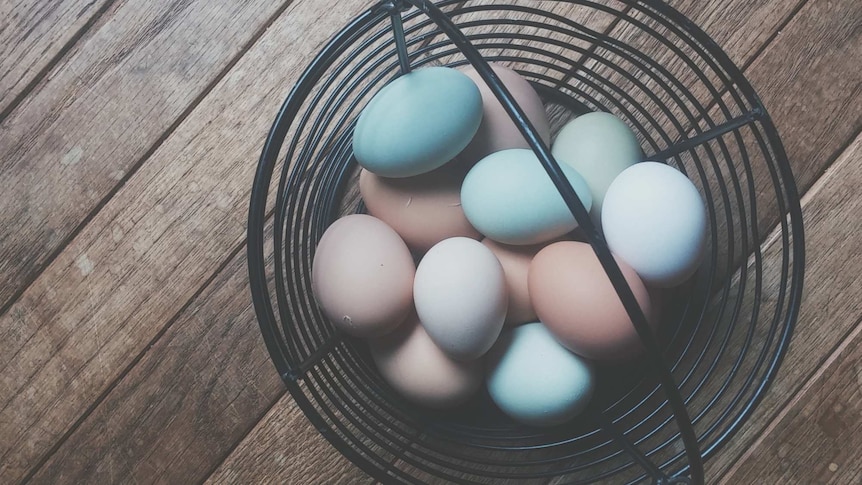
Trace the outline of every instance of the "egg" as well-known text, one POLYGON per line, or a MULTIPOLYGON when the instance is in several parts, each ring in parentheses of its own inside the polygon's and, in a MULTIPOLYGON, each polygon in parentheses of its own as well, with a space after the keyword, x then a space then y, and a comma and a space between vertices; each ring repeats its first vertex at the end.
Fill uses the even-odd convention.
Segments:
POLYGON ((452 159, 470 143, 482 120, 482 98, 478 88, 467 76, 455 69, 443 67, 428 67, 400 76, 379 91, 362 111, 355 127, 353 139, 354 154, 359 164, 375 174, 386 177, 406 177, 418 175, 436 169, 452 159))
POLYGON ((400 394, 406 398, 421 405, 433 408, 451 408, 466 401, 481 388, 483 377, 483 363, 480 359, 466 362, 451 359, 432 341, 414 313, 412 313, 403 325, 390 334, 369 341, 369 349, 374 362, 383 378, 400 394))
MULTIPOLYGON (((551 244, 543 249, 534 257, 529 270, 528 282, 531 299, 539 319, 567 349, 590 359, 604 361, 626 361, 638 356, 643 350, 641 341, 610 280, 590 245, 580 242, 564 241, 551 244)), ((651 324, 655 322, 647 289, 634 270, 620 258, 614 257, 642 310, 651 324)))
MULTIPOLYGON (((466 160, 475 162, 494 152, 512 148, 530 148, 528 143, 489 87, 472 66, 468 66, 462 70, 479 88, 483 104, 483 119, 473 139, 461 156, 466 160)), ((550 145, 550 125, 542 101, 528 81, 515 71, 499 64, 490 63, 491 67, 517 103, 523 110, 546 144, 550 145)))
MULTIPOLYGON (((461 203, 468 221, 481 233, 498 242, 514 245, 528 245, 541 243, 566 234, 577 227, 577 222, 533 151, 524 149, 510 149, 494 153, 481 160, 467 174, 461 187, 461 203)), ((575 190, 584 206, 589 209, 592 202, 588 186, 578 172, 565 164, 560 164, 562 171, 575 190)))
POLYGON ((592 197, 591 219, 596 223, 600 223, 605 194, 613 179, 627 168, 638 162, 642 157, 641 147, 635 135, 625 122, 610 113, 592 112, 578 117, 566 124, 558 134, 553 144, 552 153, 555 159, 576 169, 584 179, 589 187, 592 197))
POLYGON ((506 314, 505 325, 516 325, 532 321, 537 318, 530 299, 528 284, 528 277, 530 264, 534 256, 543 246, 538 245, 532 246, 517 246, 505 245, 486 238, 481 243, 491 250, 500 262, 504 271, 508 296, 508 306, 506 314))
POLYGON ((628 168, 617 177, 607 191, 602 217, 604 234, 610 249, 630 265, 647 285, 662 287, 676 286, 691 277, 700 265, 706 245, 707 216, 703 200, 695 185, 677 169, 659 162, 644 162, 628 168))
POLYGON ((460 189, 465 173, 458 166, 447 165, 428 173, 406 178, 387 178, 376 175, 364 169, 360 172, 359 185, 361 194, 369 213, 379 218, 391 226, 404 240, 409 248, 420 255, 442 240, 459 236, 478 239, 482 236, 469 222, 464 214, 460 200, 460 189))
POLYGON ((563 348, 542 323, 529 323, 505 332, 488 356, 488 367, 487 388, 491 397, 497 406, 512 418, 527 424, 539 426, 549 426, 561 424, 580 414, 588 404, 594 392, 595 380, 591 365, 584 359, 563 348))
POLYGON ((506 283, 503 268, 490 249, 473 239, 456 237, 442 241, 430 249, 421 260, 417 269, 413 289, 415 307, 420 320, 431 338, 448 356, 459 360, 475 359, 486 353, 498 337, 505 320, 507 305, 506 283))
POLYGON ((396 232, 380 220, 368 215, 357 214, 344 217, 331 224, 324 233, 315 252, 312 269, 312 281, 313 293, 324 314, 340 330, 357 337, 368 337, 385 333, 392 330, 405 319, 412 307, 413 299, 412 288, 415 271, 415 265, 410 252, 406 245, 396 232))

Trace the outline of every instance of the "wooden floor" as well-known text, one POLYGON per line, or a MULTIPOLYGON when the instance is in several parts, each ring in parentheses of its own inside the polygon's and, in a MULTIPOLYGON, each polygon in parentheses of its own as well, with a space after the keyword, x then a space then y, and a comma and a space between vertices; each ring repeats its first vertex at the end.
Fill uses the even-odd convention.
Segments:
MULTIPOLYGON (((363 483, 372 481, 333 450, 307 422, 285 391, 266 353, 250 303, 245 258, 247 204, 257 156, 275 112, 301 71, 330 35, 369 4, 369 0, 296 0, 0 0, 0 341, 0 483, 363 483)), ((707 463, 708 481, 732 484, 862 483, 862 277, 862 3, 858 0, 674 0, 670 3, 702 26, 744 71, 763 99, 782 136, 803 198, 808 251, 804 299, 793 346, 768 396, 729 447, 707 463)))

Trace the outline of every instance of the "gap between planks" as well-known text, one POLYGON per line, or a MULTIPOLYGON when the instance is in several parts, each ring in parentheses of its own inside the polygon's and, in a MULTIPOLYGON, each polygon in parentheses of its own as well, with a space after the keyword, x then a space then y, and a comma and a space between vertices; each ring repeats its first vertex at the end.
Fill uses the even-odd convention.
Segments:
MULTIPOLYGON (((70 52, 81 39, 103 16, 118 0, 104 0, 104 3, 91 12, 89 17, 64 41, 59 45, 47 45, 38 50, 31 45, 28 50, 41 52, 43 56, 48 58, 41 68, 37 68, 35 73, 27 80, 28 72, 22 73, 17 84, 12 86, 9 92, 5 93, 4 99, 0 103, 1 107, 11 96, 11 100, 0 111, 0 125, 36 87, 40 84, 59 62, 63 58, 70 52), (23 86, 19 84, 23 81, 23 86)), ((29 38, 46 17, 42 16, 34 25, 29 26, 22 38, 16 39, 7 39, 7 45, 13 45, 17 42, 23 42, 29 38)), ((59 26, 55 25, 49 30, 54 31, 62 31, 72 25, 59 26)), ((98 0, 92 0, 79 12, 78 17, 88 8, 98 0)), ((6 68, 7 72, 11 72, 11 66, 0 66, 0 70, 6 68)), ((33 3, 41 2, 45 4, 53 0, 37 0, 33 3)), ((20 10, 21 5, 15 5, 15 8, 20 10)), ((63 20, 69 20, 69 16, 64 16, 63 20)), ((20 62, 20 56, 14 62, 20 62)), ((58 7, 63 2, 57 1, 58 7)), ((70 24, 74 24, 74 20, 70 20, 70 24)), ((43 39, 39 38, 37 43, 43 39)))

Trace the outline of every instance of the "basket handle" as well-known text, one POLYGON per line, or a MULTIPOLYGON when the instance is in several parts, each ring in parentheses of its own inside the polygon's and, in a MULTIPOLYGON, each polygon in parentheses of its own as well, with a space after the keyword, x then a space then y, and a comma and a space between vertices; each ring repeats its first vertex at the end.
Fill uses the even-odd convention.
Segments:
MULTIPOLYGON (((684 444, 689 466, 690 478, 682 476, 668 477, 654 466, 645 466, 646 470, 657 484, 700 484, 704 483, 703 462, 694 428, 678 388, 667 364, 662 357, 657 341, 644 315, 601 233, 591 220, 588 212, 535 128, 499 78, 479 52, 449 17, 432 2, 427 0, 391 0, 383 6, 390 10, 398 55, 403 74, 409 72, 410 66, 400 12, 416 7, 431 19, 461 51, 488 86, 527 141, 587 237, 590 244, 607 274, 647 351, 648 360, 658 374, 668 401, 671 406, 684 444)), ((639 458, 649 461, 620 433, 612 433, 625 449, 634 454, 637 461, 645 465, 639 458)))

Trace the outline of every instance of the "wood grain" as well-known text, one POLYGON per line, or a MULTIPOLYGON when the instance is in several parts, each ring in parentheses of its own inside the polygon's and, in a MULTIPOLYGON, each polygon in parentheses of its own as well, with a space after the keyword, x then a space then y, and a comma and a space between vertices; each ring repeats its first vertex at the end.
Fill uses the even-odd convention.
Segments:
MULTIPOLYGON (((27 448, 15 456, 17 464, 37 459, 103 394, 105 398, 36 477, 63 481, 66 467, 80 480, 131 477, 197 478, 229 448, 272 401, 268 386, 276 373, 262 367, 263 377, 207 374, 205 349, 224 349, 225 341, 211 342, 187 357, 202 336, 219 337, 185 312, 174 322, 173 316, 221 266, 230 253, 240 248, 252 161, 274 111, 305 58, 292 65, 282 58, 318 51, 320 38, 342 26, 346 19, 291 9, 235 68, 152 158, 81 232, 0 323, 0 346, 1 384, 0 441, 27 448), (227 399, 207 384, 242 394, 238 402, 248 406, 241 420, 222 408, 227 399), (214 395, 211 408, 203 408, 204 420, 195 422, 199 399, 181 397, 187 383, 193 396, 214 395), (207 382, 176 381, 175 369, 200 369, 207 382), (106 455, 103 459, 85 449, 92 443, 106 455), (304 28, 308 29, 307 46, 295 39, 304 28), (311 15, 311 20, 285 20, 288 15, 311 15), (218 450, 212 457, 202 457, 208 445, 218 450), (137 363, 114 389, 113 381, 137 363), (177 419, 194 421, 190 427, 176 426, 177 419), (159 434, 135 426, 161 426, 159 434), (191 471, 176 470, 186 459, 191 471), (221 112, 238 108, 240 116, 221 112), (153 350, 136 359, 153 342, 153 350), (257 384, 260 394, 247 390, 257 384), (219 419, 229 422, 222 430, 219 419)), ((287 397, 276 405, 211 478, 216 483, 333 481, 352 482, 362 476, 319 437, 287 397), (296 436, 309 442, 308 447, 294 445, 296 436)), ((854 39, 837 16, 809 17, 817 37, 813 40, 798 27, 788 42, 786 29, 776 40, 786 46, 758 58, 781 54, 794 65, 761 68, 774 102, 792 107, 792 100, 783 98, 783 89, 806 77, 794 92, 819 91, 819 76, 832 75, 850 91, 828 91, 825 97, 824 113, 839 107, 839 121, 853 121, 854 107, 843 106, 855 97, 853 74, 823 45, 850 43, 845 53, 852 61, 854 39), (804 68, 823 56, 824 64, 811 71, 804 68), (840 26, 837 32, 826 31, 832 25, 840 26)), ((238 321, 215 326, 250 347, 249 335, 256 333, 241 322, 249 310, 227 290, 238 275, 234 260, 191 305, 219 320, 219 303, 227 305, 221 314, 237 315, 238 321)), ((783 10, 770 3, 753 3, 754 11, 735 3, 707 8, 691 3, 720 26, 722 19, 753 26, 738 37, 766 40, 783 10)), ((817 146, 811 165, 815 174, 831 161, 830 153, 843 146, 840 129, 834 140, 817 146)), ((260 355, 225 365, 223 373, 239 372, 231 366, 256 366, 260 355)), ((828 116, 818 112, 793 132, 814 128, 828 116)), ((833 341, 830 335, 806 347, 810 354, 833 341)), ((748 57, 759 47, 738 41, 740 50, 748 57)), ((24 470, 1 469, 0 477, 9 478, 24 470)), ((844 18, 854 18, 844 1, 844 18)), ((245 294, 246 288, 233 287, 231 291, 245 294)), ((736 43, 729 28, 727 42, 736 43)), ((0 459, 5 468, 9 456, 0 459)))
POLYGON ((239 441, 283 392, 283 385, 262 345, 256 318, 250 303, 245 252, 240 252, 204 291, 178 317, 142 358, 33 477, 35 483, 125 483, 132 482, 199 483, 218 465, 234 443, 239 441))
MULTIPOLYGON (((135 399, 150 400, 156 400, 155 404, 147 401, 156 406, 162 406, 162 396, 153 396, 149 394, 138 394, 137 387, 131 391, 125 386, 121 385, 115 390, 108 394, 104 404, 99 405, 92 416, 84 421, 79 431, 72 435, 71 445, 63 445, 58 451, 57 458, 52 458, 48 463, 44 472, 40 472, 37 476, 51 480, 63 479, 104 478, 106 472, 115 473, 117 477, 130 475, 134 476, 142 470, 136 466, 132 466, 127 462, 135 458, 139 458, 144 454, 145 465, 153 462, 158 463, 160 459, 167 459, 173 456, 170 450, 159 451, 143 450, 138 454, 138 442, 120 443, 119 441, 126 439, 133 439, 134 434, 126 434, 108 435, 110 439, 106 438, 103 427, 99 425, 105 419, 106 413, 117 414, 118 410, 112 409, 111 405, 120 402, 126 402, 129 392, 134 393, 135 399), (92 451, 86 451, 75 444, 89 441, 91 438, 103 443, 106 450, 115 449, 124 449, 128 451, 128 455, 120 456, 110 453, 103 453, 104 459, 93 464, 92 456, 99 456, 98 451, 104 447, 95 447, 92 451), (69 472, 59 472, 56 470, 66 468, 59 465, 62 463, 81 464, 73 467, 69 472)), ((175 192, 171 193, 157 204, 158 208, 153 211, 144 211, 152 214, 152 220, 159 220, 171 214, 167 209, 172 204, 167 199, 173 197, 178 199, 189 197, 181 188, 175 192)), ((219 205, 224 212, 220 216, 230 218, 235 217, 235 220, 242 220, 244 210, 240 204, 230 204, 226 202, 219 205), (230 209, 226 208, 229 204, 230 209)), ((193 180, 206 174, 207 179, 205 183, 209 185, 221 181, 218 177, 210 179, 209 177, 213 170, 212 166, 210 165, 194 173, 193 180)), ((176 362, 169 360, 164 365, 169 366, 163 375, 151 369, 148 374, 154 374, 158 377, 169 380, 175 377, 170 372, 176 362)), ((233 234, 237 238, 242 238, 243 233, 235 229, 242 229, 240 224, 228 227, 217 228, 217 232, 233 234)), ((260 400, 257 412, 250 411, 246 414, 246 418, 256 420, 269 404, 260 400)), ((231 176, 226 178, 237 181, 236 188, 245 191, 247 187, 246 177, 231 176)), ((274 40, 266 45, 266 56, 278 56, 280 51, 271 51, 279 43, 274 40)), ((111 428, 125 429, 129 422, 120 420, 112 423, 111 428)), ((303 51, 309 56, 313 55, 319 46, 302 46, 303 51)), ((135 200, 141 200, 152 199, 152 196, 147 197, 148 192, 136 192, 135 200)), ((201 278, 201 272, 194 272, 187 276, 189 281, 194 281, 201 278)), ((180 409, 176 411, 180 416, 194 417, 189 415, 193 409, 180 409)), ((220 223, 212 222, 201 214, 197 214, 198 222, 202 220, 216 226, 220 223)), ((172 243, 169 232, 159 238, 165 240, 167 245, 172 243)), ((87 260, 94 261, 98 258, 94 253, 87 251, 87 260)), ((220 239, 223 246, 222 252, 226 252, 230 249, 230 245, 223 242, 227 239, 220 239)), ((189 338, 188 346, 195 341, 198 335, 193 334, 183 338, 189 338)), ((117 204, 125 204, 129 203, 124 197, 125 192, 121 192, 116 199, 123 199, 124 201, 117 204)), ((301 15, 308 14, 310 7, 306 6, 304 10, 299 10, 296 14, 301 15)), ((155 163, 151 161, 141 172, 150 176, 147 170, 155 163)), ((175 263, 166 260, 166 267, 161 271, 169 271, 168 267, 173 267, 175 263)), ((271 57, 265 57, 256 61, 261 63, 272 62, 271 57)), ((133 371, 129 376, 133 379, 139 379, 143 376, 133 371)), ((177 218, 186 218, 188 213, 177 211, 177 218)), ((343 23, 346 19, 340 18, 332 19, 333 23, 343 23)), ((220 253, 214 246, 209 253, 214 255, 220 253)), ((97 226, 101 221, 101 214, 93 221, 97 226)), ((170 389, 175 388, 171 382, 162 383, 170 389)), ((268 103, 273 106, 277 106, 277 101, 269 99, 268 103)), ((223 99, 224 94, 214 90, 214 94, 223 99)), ((229 166, 236 166, 235 159, 231 157, 229 166)), ((145 178, 146 182, 150 185, 154 184, 153 179, 145 178)), ((134 186, 137 176, 129 182, 129 186, 134 186)), ((231 224, 232 220, 222 220, 221 224, 231 224)), ((154 385, 144 385, 144 393, 154 385)), ((278 78, 273 78, 272 85, 279 84, 278 78)), ((201 197, 202 190, 190 197, 201 197)), ((43 278, 49 275, 54 276, 50 268, 43 278)), ((335 32, 334 26, 323 32, 335 32)), ((106 212, 112 208, 113 200, 106 208, 106 212)), ((106 276, 109 280, 117 277, 115 274, 106 276)), ((148 471, 161 470, 157 467, 152 466, 148 471)), ((295 26, 287 24, 282 28, 287 29, 295 26)), ((296 60, 297 64, 303 61, 307 61, 307 58, 296 60)), ((158 315, 169 315, 169 313, 160 311, 158 315)), ((241 62, 237 69, 245 69, 241 62)), ((187 229, 186 226, 180 225, 179 230, 187 229)), ((257 52, 253 49, 249 55, 253 55, 257 52)), ((84 232, 89 235, 90 226, 84 232)), ((135 270, 127 269, 123 272, 132 272, 135 270)), ((126 415, 126 411, 124 410, 118 414, 126 415)), ((194 162, 195 157, 190 157, 190 162, 194 162)), ((136 345, 136 342, 127 343, 127 345, 136 345)), ((158 151, 155 160, 160 159, 158 151)), ((245 168, 250 170, 253 166, 249 165, 245 168)), ((150 260, 147 264, 152 264, 156 261, 150 260)), ((272 34, 284 36, 284 31, 279 34, 272 34)), ((134 411, 128 412, 133 415, 137 413, 134 411)), ((172 172, 166 178, 176 174, 172 172)), ((364 5, 357 1, 357 6, 364 5)), ((295 12, 290 11, 284 16, 295 12)), ((170 436, 162 439, 169 440, 170 436)), ((217 455, 209 458, 216 459, 217 455)), ((28 348, 24 352, 33 350, 28 348)), ((185 432, 179 428, 178 432, 185 432)), ((181 299, 175 303, 180 304, 181 299)), ((98 230, 104 231, 105 227, 98 230)), ((42 279, 37 282, 37 287, 42 279)), ((225 161, 225 167, 229 163, 225 161)), ((144 362, 150 362, 147 358, 144 362)), ((272 30, 276 31, 275 25, 272 30)), ((165 157, 166 161, 171 159, 165 157)), ((231 124, 231 129, 235 125, 231 124)), ((105 294, 100 297, 105 298, 105 294)), ((100 352, 101 356, 105 352, 100 352)), ((191 184, 195 184, 192 180, 191 184)), ((146 216, 142 219, 146 220, 146 216)))
POLYGON ((272 484, 304 483, 349 484, 367 484, 375 482, 331 447, 309 423, 298 407, 292 404, 286 407, 276 405, 263 419, 260 423, 205 482, 209 484, 247 484, 251 483, 272 484))
POLYGON ((0 320, 0 367, 0 463, 0 481, 9 482, 24 476, 85 411, 138 356, 238 248, 245 236, 246 205, 257 153, 274 114, 293 81, 330 35, 367 4, 362 0, 341 3, 338 10, 329 13, 311 7, 317 3, 306 0, 292 5, 211 93, 67 247, 0 320), (285 56, 285 49, 295 49, 296 55, 285 56))
MULTIPOLYGON (((0 233, 0 309, 25 287, 88 217, 116 190, 188 112, 263 28, 289 0, 240 2, 193 0, 160 0, 149 2, 122 1, 52 70, 46 81, 40 84, 0 126, 0 212, 0 227, 15 229, 0 233)), ((45 7, 54 2, 40 2, 45 7)))
MULTIPOLYGON (((862 219, 847 216, 862 211, 862 196, 858 190, 862 181, 862 136, 859 136, 804 198, 804 216, 807 222, 807 256, 806 289, 798 321, 799 329, 791 347, 791 358, 780 375, 786 380, 788 368, 794 374, 801 361, 821 360, 812 357, 826 355, 824 350, 832 348, 833 340, 814 346, 806 342, 827 327, 838 327, 841 343, 797 393, 781 395, 792 398, 760 436, 750 445, 722 478, 721 483, 830 483, 839 484, 860 483, 862 472, 859 451, 862 447, 862 326, 862 284, 858 277, 858 256, 862 251, 862 219), (845 339, 846 329, 852 330, 845 339)), ((766 254, 773 258, 777 253, 772 246, 766 254)), ((773 395, 783 392, 780 388, 772 391, 773 395)))
MULTIPOLYGON (((800 192, 804 192, 835 158, 834 153, 840 151, 860 129, 860 98, 862 73, 847 66, 862 63, 862 41, 859 27, 860 12, 855 1, 832 2, 828 7, 821 2, 808 2, 747 72, 780 130, 800 192)), ((806 358, 817 353, 817 349, 832 349, 848 331, 852 322, 837 322, 818 329, 799 327, 794 338, 794 345, 770 391, 750 421, 724 450, 709 465, 710 477, 720 476, 750 444, 762 430, 769 416, 773 416, 817 368, 819 361, 806 358)), ((758 206, 758 211, 770 209, 758 206)), ((763 219, 761 225, 769 227, 763 219)))
POLYGON ((101 10, 110 4, 110 0, 58 0, 54 1, 32 0, 11 0, 0 3, 0 123, 4 119, 15 101, 25 94, 32 84, 39 81, 40 77, 74 40, 84 33, 90 25, 99 15, 101 10))

